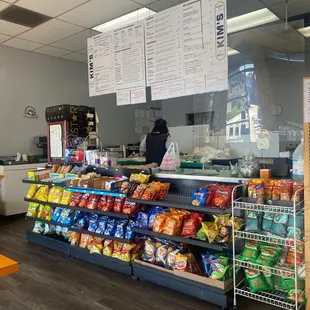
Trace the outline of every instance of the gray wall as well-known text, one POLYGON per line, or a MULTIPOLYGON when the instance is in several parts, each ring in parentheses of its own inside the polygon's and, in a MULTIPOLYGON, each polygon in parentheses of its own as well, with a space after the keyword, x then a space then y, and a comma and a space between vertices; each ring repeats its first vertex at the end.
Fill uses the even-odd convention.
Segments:
POLYGON ((46 135, 45 107, 61 104, 73 104, 95 106, 100 120, 99 133, 102 137, 104 143, 117 144, 135 142, 139 140, 139 135, 135 135, 134 111, 136 107, 147 106, 143 105, 116 107, 116 94, 89 98, 88 93, 87 64, 75 62, 1 46, 0 51, 0 103, 1 107, 0 116, 0 143, 1 147, 0 155, 14 155, 18 151, 23 153, 34 152, 39 155, 42 151, 33 144, 33 137, 37 135, 46 135), (35 119, 23 118, 24 108, 29 105, 34 106, 39 117, 35 119))

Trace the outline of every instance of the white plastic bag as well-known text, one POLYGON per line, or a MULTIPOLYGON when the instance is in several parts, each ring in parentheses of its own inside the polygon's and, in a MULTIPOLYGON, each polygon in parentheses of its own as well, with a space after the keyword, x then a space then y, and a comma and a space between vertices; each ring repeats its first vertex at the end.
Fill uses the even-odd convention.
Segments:
POLYGON ((177 170, 180 166, 180 160, 177 143, 171 143, 163 158, 160 168, 162 170, 177 170))

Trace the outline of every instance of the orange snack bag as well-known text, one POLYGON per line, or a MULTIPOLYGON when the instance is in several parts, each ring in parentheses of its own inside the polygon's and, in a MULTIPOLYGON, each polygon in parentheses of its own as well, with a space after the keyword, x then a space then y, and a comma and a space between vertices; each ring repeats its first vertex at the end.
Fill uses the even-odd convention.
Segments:
POLYGON ((162 233, 163 229, 164 228, 167 216, 163 214, 159 214, 155 217, 153 225, 153 231, 155 232, 162 233))
POLYGON ((165 224, 163 230, 163 234, 172 235, 178 235, 180 230, 181 225, 179 220, 171 216, 170 216, 166 218, 165 224))
POLYGON ((80 240, 79 247, 82 248, 86 249, 90 238, 91 236, 87 234, 81 234, 80 240))

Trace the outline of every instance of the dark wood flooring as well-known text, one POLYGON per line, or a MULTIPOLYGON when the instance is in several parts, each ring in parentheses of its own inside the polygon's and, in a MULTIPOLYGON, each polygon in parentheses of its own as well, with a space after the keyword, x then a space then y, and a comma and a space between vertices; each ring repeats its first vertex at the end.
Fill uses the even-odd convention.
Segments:
MULTIPOLYGON (((0 253, 20 263, 20 272, 0 279, 0 310, 71 310, 87 309, 106 310, 145 310, 150 309, 173 310, 214 310, 220 308, 194 298, 142 281, 135 281, 125 276, 85 262, 70 258, 64 255, 32 244, 28 244, 25 240, 25 229, 33 224, 25 221, 22 217, 11 217, 7 218, 0 218, 0 253)), ((239 309, 246 309, 257 310, 263 308, 269 310, 273 308, 248 300, 240 300, 239 309)))

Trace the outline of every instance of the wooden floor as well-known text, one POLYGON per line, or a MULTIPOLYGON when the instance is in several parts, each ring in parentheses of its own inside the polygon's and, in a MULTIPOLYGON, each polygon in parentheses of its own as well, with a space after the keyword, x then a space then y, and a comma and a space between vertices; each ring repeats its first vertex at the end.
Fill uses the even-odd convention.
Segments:
MULTIPOLYGON (((78 309, 115 310, 144 310, 149 309, 172 310, 211 310, 220 308, 191 297, 142 281, 136 281, 122 275, 113 272, 66 256, 32 244, 28 244, 25 240, 25 230, 30 223, 21 218, 0 218, 0 253, 20 263, 20 272, 0 279, 0 309, 7 310, 50 310, 54 309, 61 310, 78 309)), ((274 309, 267 306, 247 300, 240 300, 239 309, 245 309, 258 310, 263 306, 265 310, 274 309)))

